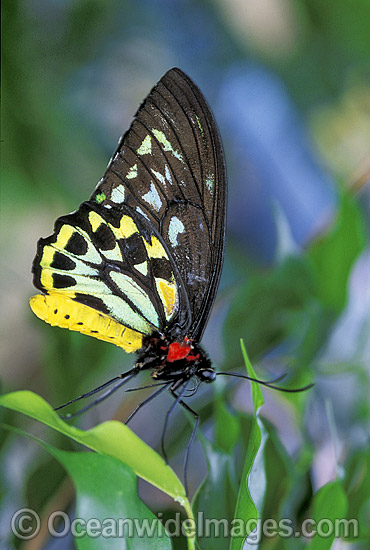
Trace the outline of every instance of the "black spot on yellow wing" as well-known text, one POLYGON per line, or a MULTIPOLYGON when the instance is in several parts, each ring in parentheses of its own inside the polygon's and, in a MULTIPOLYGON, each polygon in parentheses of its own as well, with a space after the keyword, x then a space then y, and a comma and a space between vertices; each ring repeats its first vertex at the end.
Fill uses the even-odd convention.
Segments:
POLYGON ((65 275, 58 273, 53 273, 52 275, 53 283, 53 287, 56 289, 63 289, 73 287, 77 284, 75 279, 71 276, 65 275))
POLYGON ((165 258, 153 258, 150 263, 153 275, 156 278, 161 278, 170 281, 173 276, 173 272, 170 261, 165 258))
POLYGON ((146 249, 142 238, 139 233, 136 233, 125 239, 120 241, 121 246, 124 255, 126 259, 134 264, 140 264, 145 261, 146 261, 147 257, 146 249))
POLYGON ((108 308, 105 304, 102 299, 96 296, 87 294, 83 294, 76 292, 74 297, 73 299, 78 302, 84 305, 85 305, 102 312, 103 313, 108 314, 110 313, 108 308))
POLYGON ((105 250, 113 250, 116 245, 116 240, 115 236, 110 228, 106 225, 102 223, 94 233, 93 236, 93 241, 95 245, 98 249, 105 250))
POLYGON ((68 241, 65 247, 65 250, 70 253, 76 255, 85 255, 88 249, 88 245, 86 239, 81 235, 77 232, 74 232, 68 241))
POLYGON ((74 270, 76 267, 76 262, 72 260, 72 259, 58 251, 55 251, 52 261, 49 266, 57 270, 74 270))

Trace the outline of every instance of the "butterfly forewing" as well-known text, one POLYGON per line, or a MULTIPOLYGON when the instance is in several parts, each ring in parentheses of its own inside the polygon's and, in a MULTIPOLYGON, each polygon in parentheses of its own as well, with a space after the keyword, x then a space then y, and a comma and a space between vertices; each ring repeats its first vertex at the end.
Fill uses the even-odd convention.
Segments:
POLYGON ((172 69, 165 74, 140 107, 130 128, 122 138, 119 146, 93 196, 92 201, 104 208, 124 209, 129 208, 135 218, 147 220, 162 242, 170 260, 177 281, 179 306, 177 314, 172 317, 167 326, 169 334, 175 330, 199 340, 203 332, 218 284, 223 256, 226 182, 222 148, 217 128, 213 116, 200 91, 180 69, 172 69))
POLYGON ((39 241, 33 268, 35 286, 45 293, 30 300, 33 311, 48 323, 75 330, 115 343, 127 351, 136 351, 142 346, 144 338, 158 332, 166 336, 170 341, 187 337, 200 341, 218 285, 223 255, 226 181, 221 143, 213 116, 201 93, 188 77, 178 69, 171 69, 156 85, 140 107, 129 130, 125 133, 90 201, 83 203, 77 211, 56 220, 53 235, 39 241))

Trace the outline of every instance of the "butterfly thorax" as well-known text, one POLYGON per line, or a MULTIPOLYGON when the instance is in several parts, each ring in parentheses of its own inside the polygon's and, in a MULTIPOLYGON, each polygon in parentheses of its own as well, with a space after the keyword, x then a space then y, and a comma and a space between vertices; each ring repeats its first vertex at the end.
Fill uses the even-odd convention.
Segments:
POLYGON ((200 381, 207 382, 215 381, 216 375, 211 365, 210 359, 200 345, 187 337, 174 341, 169 339, 164 335, 157 333, 147 338, 143 349, 140 354, 137 364, 141 369, 153 369, 152 377, 157 380, 179 380, 186 381, 194 376, 198 377, 200 381))

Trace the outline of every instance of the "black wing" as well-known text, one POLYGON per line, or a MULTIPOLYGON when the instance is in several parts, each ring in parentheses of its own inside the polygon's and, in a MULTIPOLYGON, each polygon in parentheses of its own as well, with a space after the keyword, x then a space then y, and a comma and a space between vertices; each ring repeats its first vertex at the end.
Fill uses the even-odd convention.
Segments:
POLYGON ((123 136, 116 151, 94 193, 91 200, 106 207, 127 207, 146 218, 162 238, 177 277, 181 305, 176 319, 172 319, 168 327, 169 334, 187 334, 196 340, 200 340, 214 300, 219 281, 223 261, 226 201, 226 177, 222 145, 214 118, 201 92, 188 76, 178 69, 174 68, 167 72, 152 90, 140 107, 130 128, 123 136))

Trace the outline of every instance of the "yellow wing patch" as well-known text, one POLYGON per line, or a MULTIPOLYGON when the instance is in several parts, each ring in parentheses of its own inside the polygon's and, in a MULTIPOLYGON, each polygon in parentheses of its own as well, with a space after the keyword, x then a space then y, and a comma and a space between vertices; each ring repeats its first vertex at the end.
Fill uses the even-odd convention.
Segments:
POLYGON ((166 317, 167 320, 171 319, 172 315, 177 308, 178 303, 178 299, 177 286, 175 281, 169 282, 165 280, 160 278, 156 278, 156 283, 157 289, 163 304, 166 317))
POLYGON ((163 246, 157 237, 153 236, 151 237, 151 241, 149 244, 144 238, 143 240, 145 247, 146 247, 149 258, 164 258, 168 259, 168 257, 165 250, 163 246))
POLYGON ((127 215, 123 215, 121 219, 120 227, 119 229, 113 228, 112 229, 114 232, 117 238, 123 238, 125 239, 138 232, 137 226, 136 225, 131 217, 127 215))
POLYGON ((109 223, 102 217, 94 211, 90 211, 88 216, 91 227, 93 232, 96 232, 102 224, 107 226, 113 233, 117 239, 125 239, 138 232, 137 226, 136 225, 131 217, 127 215, 122 215, 120 223, 120 227, 116 227, 109 223))
POLYGON ((52 293, 45 295, 40 294, 33 296, 30 300, 30 307, 36 316, 53 326, 57 326, 82 333, 116 345, 129 353, 134 352, 142 347, 142 343, 143 335, 127 327, 116 321, 107 315, 58 293, 52 293))

